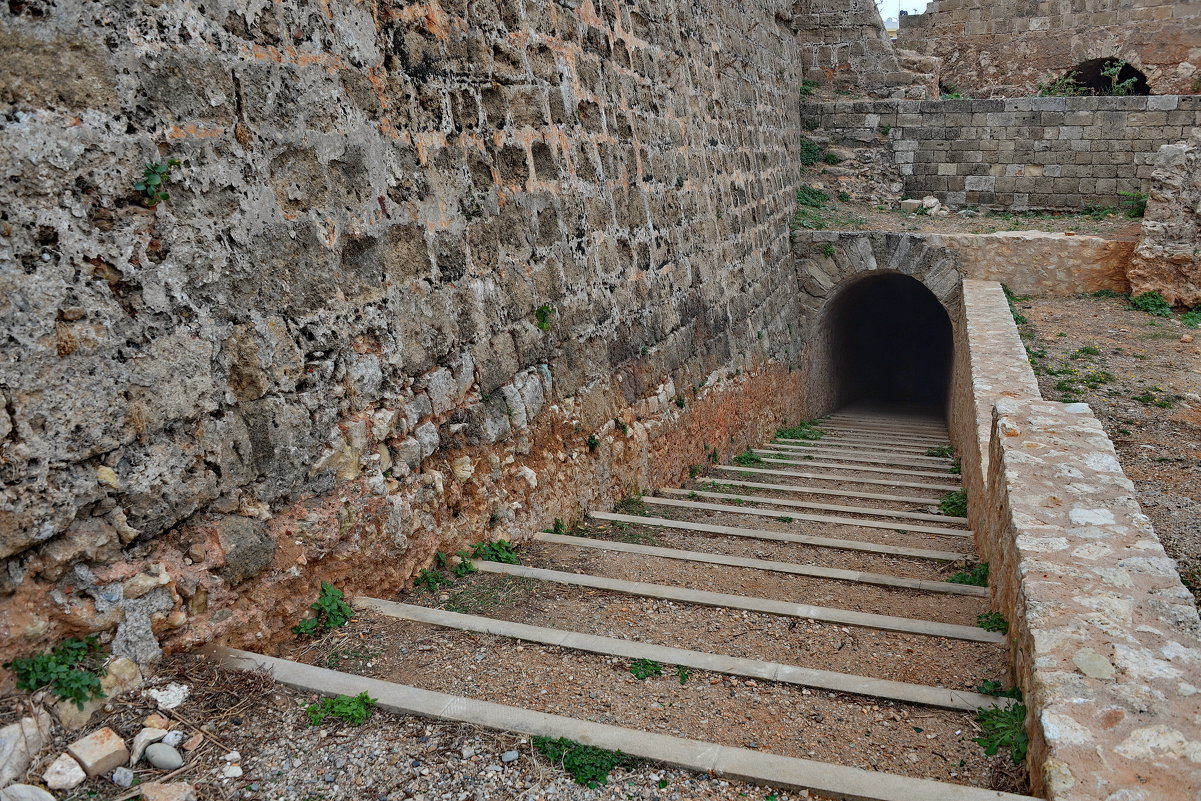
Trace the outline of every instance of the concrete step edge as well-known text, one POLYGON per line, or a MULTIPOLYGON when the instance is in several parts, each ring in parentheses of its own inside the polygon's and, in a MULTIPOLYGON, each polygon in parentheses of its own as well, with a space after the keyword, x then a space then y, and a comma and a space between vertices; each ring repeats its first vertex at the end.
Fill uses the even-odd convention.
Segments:
POLYGON ((785 492, 795 492, 801 494, 813 494, 827 496, 868 499, 904 503, 935 505, 939 503, 941 499, 910 496, 900 496, 877 493, 872 493, 791 485, 773 484, 732 479, 722 479, 722 477, 710 477, 714 483, 785 492))
POLYGON ((977 627, 942 623, 787 602, 772 599, 713 592, 670 585, 631 581, 587 574, 479 560, 472 560, 478 571, 526 577, 573 586, 578 586, 693 604, 742 610, 788 617, 817 620, 849 626, 974 642, 1004 643, 1004 636, 977 627))
POLYGON ((866 454, 854 451, 839 451, 835 449, 817 449, 765 443, 758 446, 757 451, 768 452, 779 455, 802 457, 807 461, 815 459, 831 459, 861 463, 891 465, 929 469, 941 469, 946 472, 952 463, 951 459, 921 462, 889 454, 866 454))
POLYGON ((562 737, 697 772, 717 774, 778 787, 816 792, 854 801, 1031 801, 1038 799, 974 787, 908 777, 730 747, 582 720, 415 688, 219 646, 209 646, 201 650, 228 668, 249 671, 269 671, 277 681, 306 692, 353 696, 367 691, 384 710, 473 724, 492 729, 553 737, 562 737))
POLYGON ((751 452, 762 456, 764 462, 816 467, 826 469, 835 469, 904 476, 908 477, 937 478, 951 480, 958 479, 957 475, 945 471, 941 473, 911 470, 901 470, 888 467, 875 467, 856 464, 847 464, 836 462, 826 462, 814 460, 796 460, 779 458, 770 451, 766 451, 762 449, 752 448, 751 452))
POLYGON ((673 647, 520 623, 360 596, 352 602, 356 608, 367 609, 392 617, 449 628, 488 634, 593 653, 636 659, 650 659, 668 665, 680 665, 691 668, 852 694, 965 711, 996 705, 1001 699, 977 693, 807 668, 759 660, 673 647))
POLYGON ((734 472, 745 472, 813 479, 824 480, 902 488, 913 488, 937 491, 956 491, 961 486, 887 480, 858 477, 848 477, 844 475, 815 473, 800 471, 793 471, 769 468, 756 468, 733 465, 712 465, 712 468, 734 472))
POLYGON ((793 508, 805 508, 844 512, 905 520, 916 520, 964 524, 969 523, 966 517, 949 516, 927 513, 885 509, 870 507, 850 506, 748 495, 731 494, 705 490, 694 490, 670 488, 665 488, 658 491, 664 494, 684 496, 697 495, 703 497, 723 499, 740 499, 761 504, 771 504, 793 508))
POLYGON ((729 526, 679 521, 666 518, 639 516, 594 511, 589 513, 594 519, 692 531, 792 543, 843 550, 851 550, 871 553, 955 562, 975 559, 972 555, 963 553, 891 546, 868 542, 785 533, 729 526))
POLYGON ((713 553, 609 541, 577 536, 559 535, 542 532, 533 537, 537 541, 617 552, 769 571, 826 579, 941 593, 987 597, 987 588, 836 568, 831 568, 808 564, 790 563, 713 553))
MULTIPOLYGON (((745 514, 754 516, 775 518, 787 516, 799 521, 831 523, 856 527, 896 531, 900 526, 893 522, 810 514, 795 512, 783 515, 777 510, 721 504, 717 504, 652 496, 644 496, 642 500, 645 503, 720 512, 731 514, 745 514)), ((969 530, 952 529, 933 526, 917 525, 906 523, 904 527, 905 532, 954 537, 972 537, 974 533, 969 530)))
POLYGON ((800 441, 775 438, 763 447, 770 446, 789 450, 806 452, 828 450, 838 453, 847 453, 862 457, 883 456, 891 458, 899 458, 923 463, 930 462, 941 464, 953 462, 953 457, 931 456, 923 454, 899 452, 891 452, 863 447, 847 447, 842 450, 825 445, 820 441, 800 441))

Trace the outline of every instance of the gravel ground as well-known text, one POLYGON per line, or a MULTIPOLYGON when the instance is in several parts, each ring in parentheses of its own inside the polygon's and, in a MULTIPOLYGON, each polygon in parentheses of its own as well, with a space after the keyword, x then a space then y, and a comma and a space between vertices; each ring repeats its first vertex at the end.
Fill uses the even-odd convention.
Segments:
POLYGON ((1047 298, 1028 298, 1017 305, 1029 323, 1022 327, 1044 398, 1051 400, 1079 399, 1089 403, 1113 441, 1124 470, 1137 487, 1139 503, 1152 522, 1168 554, 1177 560, 1186 584, 1201 599, 1201 331, 1184 326, 1178 319, 1157 317, 1131 308, 1124 299, 1105 297, 1047 298), (1091 388, 1079 379, 1097 375, 1101 381, 1091 388))

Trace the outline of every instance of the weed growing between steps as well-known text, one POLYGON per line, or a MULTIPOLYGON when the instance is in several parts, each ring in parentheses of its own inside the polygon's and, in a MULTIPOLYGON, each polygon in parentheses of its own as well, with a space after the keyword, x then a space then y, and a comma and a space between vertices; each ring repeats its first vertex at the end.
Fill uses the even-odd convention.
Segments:
POLYGON ((611 771, 617 768, 632 768, 640 764, 641 760, 624 754, 619 751, 611 751, 579 743, 566 738, 552 738, 536 736, 532 738, 532 746, 544 757, 553 764, 561 766, 577 783, 592 789, 606 784, 611 771))
POLYGON ((776 434, 777 438, 786 439, 813 440, 818 440, 823 437, 823 433, 816 425, 815 421, 802 421, 796 425, 779 429, 776 434))
POLYGON ((332 717, 340 719, 354 726, 359 726, 373 715, 377 700, 370 697, 366 691, 354 697, 342 695, 332 698, 323 698, 318 702, 310 705, 305 709, 311 725, 316 726, 321 724, 328 718, 332 717))
POLYGON ((949 493, 939 502, 939 509, 942 514, 955 517, 966 517, 968 506, 966 490, 960 489, 949 493))
POLYGON ((1006 619, 998 612, 990 611, 977 616, 977 625, 986 631, 1008 634, 1008 624, 1006 619))
POLYGON ((328 582, 321 581, 317 600, 309 607, 317 613, 314 617, 303 619, 292 629, 293 633, 303 636, 315 636, 320 633, 343 626, 353 615, 352 609, 344 600, 343 592, 328 582))
POLYGON ((748 449, 742 453, 735 455, 732 460, 736 464, 740 466, 746 466, 759 465, 763 464, 763 459, 758 455, 748 449))
POLYGON ((507 540, 498 540, 494 542, 481 542, 472 547, 471 556, 480 560, 509 564, 518 564, 518 556, 514 547, 507 540))
POLYGON ((925 455, 933 457, 937 457, 950 458, 954 456, 954 450, 952 446, 948 444, 928 449, 925 451, 925 455))
POLYGON ((632 662, 629 669, 631 674, 637 679, 641 681, 645 681, 649 678, 663 675, 663 667, 658 661, 642 658, 632 662))
POLYGON ((57 698, 73 703, 82 711, 85 702, 106 697, 101 687, 100 677, 105 673, 103 666, 104 657, 102 649, 96 637, 89 636, 81 640, 73 638, 64 640, 53 651, 16 659, 3 664, 3 668, 16 672, 18 689, 32 693, 47 686, 57 698))
POLYGON ((977 692, 986 695, 1011 698, 1018 700, 1022 700, 1022 693, 1020 689, 1015 687, 1005 690, 1001 682, 994 680, 987 680, 977 687, 977 692))
POLYGON ((954 457, 952 464, 948 469, 948 472, 954 475, 960 475, 962 472, 962 465, 960 457, 954 457))
POLYGON ((976 718, 983 731, 983 735, 973 740, 982 747, 988 756, 994 756, 1002 749, 1008 749, 1013 765, 1019 765, 1024 761, 1029 743, 1024 725, 1027 709, 1024 704, 1016 703, 1006 708, 996 706, 978 709, 976 718))
POLYGON ((989 566, 987 562, 974 564, 965 572, 957 572, 947 579, 951 583, 983 587, 988 585, 989 566))
POLYGON ((637 516, 649 516, 641 494, 637 494, 617 502, 613 507, 613 512, 616 513, 637 516))

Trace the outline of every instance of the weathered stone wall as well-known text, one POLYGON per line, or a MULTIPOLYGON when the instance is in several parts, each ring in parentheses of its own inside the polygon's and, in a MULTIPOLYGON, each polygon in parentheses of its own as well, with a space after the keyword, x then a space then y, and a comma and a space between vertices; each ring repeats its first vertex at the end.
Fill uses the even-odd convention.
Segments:
POLYGON ((1138 97, 1019 98, 1010 100, 856 101, 805 104, 803 113, 810 126, 816 126, 836 143, 854 146, 885 138, 893 160, 901 174, 905 193, 914 196, 934 195, 944 202, 1016 209, 1077 208, 1089 205, 1118 206, 1121 192, 1144 191, 1154 169, 1156 154, 1162 144, 1177 142, 1201 123, 1201 95, 1138 97))
POLYGON ((1147 186, 1160 145, 1178 141, 1201 122, 1201 95, 1157 97, 1022 97, 1015 100, 857 101, 806 104, 803 113, 809 125, 819 127, 833 142, 850 145, 871 142, 885 135, 908 196, 934 195, 945 203, 1016 209, 1058 209, 1122 203, 1118 192, 1140 192, 1147 186))
POLYGON ((999 283, 964 281, 956 392, 952 407, 952 438, 961 455, 977 552, 988 565, 994 607, 1007 618, 1017 681, 1029 710, 1026 725, 1031 741, 1028 761, 1036 792, 1052 801, 1192 801, 1201 782, 1196 722, 1201 712, 1201 697, 1192 680, 1201 664, 1201 624, 1194 603, 1137 502, 1134 487, 1124 475, 1111 442, 1087 405, 1043 402, 999 283))
POLYGON ((791 22, 798 35, 803 69, 806 77, 844 89, 852 88, 881 96, 920 98, 937 97, 937 80, 930 72, 936 69, 937 61, 912 57, 916 54, 901 54, 894 49, 875 3, 870 0, 796 0, 792 7, 791 22))
POLYGON ((943 59, 943 80, 972 95, 1020 96, 1033 94, 1040 83, 1059 77, 1073 67, 1090 59, 1122 58, 1145 73, 1155 94, 1197 93, 1201 67, 1201 8, 1195 3, 1142 0, 932 0, 923 14, 901 17, 897 38, 898 46, 943 59))
POLYGON ((774 268, 788 256, 788 223, 798 178, 800 53, 781 0, 759 0, 714 10, 668 2, 436 1, 402 5, 250 0, 128 3, 29 2, 8 5, 0 18, 0 354, 0 657, 38 649, 69 633, 116 631, 114 651, 148 660, 164 637, 177 646, 215 637, 242 644, 271 637, 299 618, 321 578, 378 593, 401 587, 434 554, 492 536, 515 537, 647 485, 672 481, 709 446, 727 454, 797 411, 799 375, 790 372, 801 324, 793 272, 774 268), (167 200, 148 210, 133 187, 146 162, 176 159, 167 200))
POLYGON ((1142 235, 1131 261, 1129 276, 1134 294, 1152 291, 1159 292, 1169 303, 1191 306, 1201 305, 1201 128, 1194 128, 1187 141, 1160 147, 1148 191, 1148 202, 1142 225, 1142 235))

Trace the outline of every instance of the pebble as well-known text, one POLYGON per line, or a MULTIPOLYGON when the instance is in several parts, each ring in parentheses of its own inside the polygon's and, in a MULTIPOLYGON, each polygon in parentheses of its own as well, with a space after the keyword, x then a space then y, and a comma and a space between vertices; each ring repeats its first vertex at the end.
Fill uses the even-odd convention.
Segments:
POLYGON ((222 770, 222 776, 226 778, 237 778, 243 776, 243 770, 239 765, 233 764, 225 766, 222 770))
POLYGON ((157 769, 170 771, 182 767, 183 759, 180 753, 174 748, 160 742, 149 745, 145 752, 145 759, 157 769))
POLYGON ((128 788, 132 786, 135 777, 133 771, 126 767, 122 766, 115 769, 111 775, 111 781, 118 786, 124 788, 128 788))
POLYGON ((241 753, 235 750, 228 753, 223 757, 226 762, 235 763, 241 761, 241 753))
POLYGON ((518 751, 510 750, 502 754, 501 759, 502 763, 511 763, 517 760, 520 756, 518 751))
POLYGON ((166 745, 175 748, 179 747, 185 741, 185 733, 180 730, 175 730, 167 733, 160 742, 166 745))

